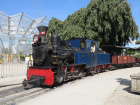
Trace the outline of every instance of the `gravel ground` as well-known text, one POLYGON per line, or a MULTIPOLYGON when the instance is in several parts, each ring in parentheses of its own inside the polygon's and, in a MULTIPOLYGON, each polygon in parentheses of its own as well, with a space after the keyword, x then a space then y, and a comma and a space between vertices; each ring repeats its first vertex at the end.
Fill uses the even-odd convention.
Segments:
POLYGON ((140 105, 140 94, 139 93, 135 93, 130 91, 131 87, 131 79, 124 79, 118 87, 107 101, 105 104, 106 105, 140 105))
POLYGON ((70 82, 61 86, 57 87, 51 91, 39 96, 21 103, 19 104, 22 105, 46 105, 105 105, 140 105, 140 100, 139 102, 140 97, 139 94, 135 94, 130 92, 130 75, 135 74, 140 72, 140 67, 132 67, 134 68, 130 68, 120 69, 108 72, 101 73, 98 75, 86 77, 85 78, 70 82))

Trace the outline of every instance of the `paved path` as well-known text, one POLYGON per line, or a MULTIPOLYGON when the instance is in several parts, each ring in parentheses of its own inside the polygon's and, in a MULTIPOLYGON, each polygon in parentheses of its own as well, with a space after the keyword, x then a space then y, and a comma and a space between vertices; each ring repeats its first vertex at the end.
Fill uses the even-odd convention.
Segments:
POLYGON ((121 82, 121 83, 110 97, 105 104, 106 105, 140 105, 140 94, 139 93, 135 93, 130 90, 131 88, 131 79, 126 79, 121 82))
POLYGON ((26 76, 13 76, 15 77, 10 77, 0 78, 0 87, 3 86, 15 84, 22 83, 25 78, 26 80, 26 76))
MULTIPOLYGON (((104 105, 106 102, 106 105, 107 105, 108 100, 114 92, 118 87, 123 80, 130 79, 130 75, 135 74, 140 72, 140 67, 132 67, 134 68, 129 68, 116 70, 108 72, 101 73, 98 75, 87 77, 83 79, 77 80, 73 82, 70 82, 59 87, 49 92, 34 98, 24 102, 20 103, 20 105, 104 105)), ((118 103, 116 104, 113 105, 122 105, 118 103)), ((132 100, 134 99, 132 98, 131 98, 132 100)), ((134 93, 133 95, 135 95, 134 93)), ((123 98, 122 96, 121 98, 123 98)))

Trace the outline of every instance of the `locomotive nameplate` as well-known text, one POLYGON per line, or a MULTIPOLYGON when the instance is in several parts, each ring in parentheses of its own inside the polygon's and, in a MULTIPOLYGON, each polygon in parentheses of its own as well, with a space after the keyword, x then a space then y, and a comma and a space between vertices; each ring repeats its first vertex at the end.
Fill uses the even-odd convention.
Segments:
POLYGON ((85 57, 85 55, 80 56, 83 57, 85 57))

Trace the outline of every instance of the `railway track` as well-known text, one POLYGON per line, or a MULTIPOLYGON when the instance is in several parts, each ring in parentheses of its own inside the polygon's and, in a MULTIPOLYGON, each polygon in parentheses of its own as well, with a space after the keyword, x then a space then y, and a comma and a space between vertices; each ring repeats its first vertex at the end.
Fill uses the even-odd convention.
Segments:
POLYGON ((0 92, 6 90, 13 88, 15 88, 19 86, 22 86, 21 83, 17 83, 17 84, 3 85, 0 85, 0 92))
POLYGON ((17 104, 27 100, 31 99, 38 96, 39 95, 45 94, 46 93, 52 90, 53 89, 60 87, 67 84, 68 83, 72 84, 73 83, 80 80, 81 79, 76 79, 78 80, 71 80, 67 81, 62 84, 57 85, 53 88, 47 87, 43 86, 45 87, 37 87, 29 85, 27 88, 24 88, 21 83, 17 84, 8 85, 0 86, 0 105, 19 105, 17 104))
POLYGON ((18 93, 24 91, 24 90, 23 86, 19 86, 17 87, 13 87, 7 90, 0 91, 0 98, 2 98, 6 96, 8 96, 12 94, 18 93))
POLYGON ((14 105, 23 101, 25 101, 25 100, 30 98, 30 99, 34 97, 42 94, 50 90, 51 90, 51 88, 43 87, 38 87, 30 86, 26 88, 25 88, 20 84, 19 84, 15 86, 8 86, 0 87, 0 105, 14 105))

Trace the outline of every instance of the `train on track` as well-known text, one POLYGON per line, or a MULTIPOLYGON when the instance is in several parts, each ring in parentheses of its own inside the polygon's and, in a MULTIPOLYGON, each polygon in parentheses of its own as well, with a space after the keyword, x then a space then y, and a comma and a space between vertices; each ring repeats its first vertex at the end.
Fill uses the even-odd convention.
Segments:
POLYGON ((63 81, 67 81, 76 78, 80 78, 88 74, 92 74, 93 75, 102 71, 109 70, 110 70, 119 66, 132 66, 137 62, 140 62, 140 58, 136 61, 135 58, 130 55, 126 55, 124 56, 120 54, 122 49, 124 49, 124 47, 120 47, 111 45, 102 46, 102 50, 98 50, 97 47, 97 42, 89 39, 83 38, 73 38, 69 40, 65 41, 60 41, 60 36, 56 35, 53 35, 50 37, 51 45, 46 45, 45 42, 46 33, 48 29, 48 27, 44 26, 40 26, 39 28, 38 26, 39 33, 40 31, 39 35, 34 35, 33 40, 34 43, 32 44, 33 52, 33 65, 28 68, 27 73, 27 80, 23 80, 23 86, 26 87, 28 83, 29 84, 33 84, 42 85, 52 86, 55 84, 59 84, 63 82, 63 81), (109 53, 104 53, 104 51, 108 52, 109 53))

